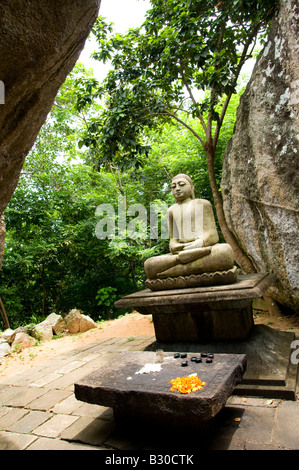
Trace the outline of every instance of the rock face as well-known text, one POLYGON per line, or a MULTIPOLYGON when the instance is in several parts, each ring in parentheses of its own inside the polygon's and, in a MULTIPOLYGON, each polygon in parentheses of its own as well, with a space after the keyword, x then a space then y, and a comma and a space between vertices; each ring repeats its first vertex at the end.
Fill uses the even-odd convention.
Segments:
POLYGON ((299 230, 299 152, 298 144, 299 126, 299 8, 297 0, 285 0, 281 2, 280 9, 273 21, 267 44, 261 53, 246 90, 241 99, 237 114, 237 119, 233 137, 228 146, 224 157, 222 187, 225 215, 230 228, 236 236, 244 250, 249 254, 259 272, 269 272, 276 275, 277 281, 270 293, 280 304, 299 313, 299 252, 298 248, 299 230))
MULTIPOLYGON (((0 143, 0 218, 15 189, 26 156, 32 146, 41 127, 45 121, 59 88, 75 64, 98 13, 100 0, 71 0, 44 2, 36 0, 21 3, 17 0, 0 0, 1 13, 0 20, 0 79, 5 91, 5 103, 0 105, 0 126, 1 130, 0 143)), ((0 229, 0 256, 2 234, 0 229)))

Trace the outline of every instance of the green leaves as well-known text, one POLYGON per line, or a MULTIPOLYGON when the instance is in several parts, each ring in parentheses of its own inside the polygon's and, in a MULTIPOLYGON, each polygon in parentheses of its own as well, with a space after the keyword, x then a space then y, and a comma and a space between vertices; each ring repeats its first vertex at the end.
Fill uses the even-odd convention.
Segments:
POLYGON ((121 168, 138 167, 141 155, 149 153, 145 138, 146 131, 161 126, 171 119, 177 119, 177 113, 182 112, 198 117, 206 133, 201 141, 204 147, 208 141, 214 140, 215 148, 227 105, 225 103, 223 113, 215 108, 224 95, 229 99, 236 91, 236 87, 241 68, 246 59, 251 56, 251 48, 259 34, 263 34, 268 26, 274 3, 269 0, 234 0, 230 2, 224 1, 205 0, 200 2, 196 0, 154 0, 143 25, 139 28, 129 30, 127 34, 112 33, 111 25, 106 25, 101 17, 93 28, 99 47, 94 57, 104 62, 109 58, 113 68, 108 74, 102 85, 98 86, 91 81, 81 82, 77 103, 78 109, 82 109, 98 96, 103 100, 104 110, 86 129, 86 134, 81 142, 93 150, 93 156, 97 155, 98 167, 112 161, 121 168), (212 121, 219 124, 213 137, 210 132, 212 121), (208 112, 204 124, 203 117, 204 111, 208 112))
POLYGON ((108 310, 113 309, 113 306, 117 296, 116 294, 117 290, 116 288, 108 286, 109 287, 104 287, 99 289, 97 293, 96 298, 98 302, 98 305, 103 306, 108 308, 108 310))

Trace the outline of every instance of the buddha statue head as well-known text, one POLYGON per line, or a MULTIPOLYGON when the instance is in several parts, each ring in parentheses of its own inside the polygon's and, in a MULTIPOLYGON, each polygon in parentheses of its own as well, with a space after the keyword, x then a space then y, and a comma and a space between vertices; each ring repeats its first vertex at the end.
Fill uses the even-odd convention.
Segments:
POLYGON ((171 188, 172 189, 172 193, 176 200, 176 202, 180 202, 185 200, 186 199, 190 198, 191 199, 195 199, 194 191, 194 187, 193 183, 191 179, 188 175, 184 174, 178 174, 172 179, 171 188))

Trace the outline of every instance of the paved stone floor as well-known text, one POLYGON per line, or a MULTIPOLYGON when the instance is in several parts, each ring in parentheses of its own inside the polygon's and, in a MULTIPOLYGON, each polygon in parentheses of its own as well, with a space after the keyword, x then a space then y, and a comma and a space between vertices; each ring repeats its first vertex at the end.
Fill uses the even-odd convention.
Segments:
POLYGON ((133 350, 142 350, 154 341, 155 337, 143 336, 132 339, 122 338, 113 338, 88 345, 55 357, 25 371, 0 382, 0 450, 94 450, 137 451, 141 450, 156 451, 186 450, 193 451, 208 450, 252 450, 299 449, 299 401, 289 401, 273 399, 231 396, 223 410, 216 417, 213 428, 205 434, 188 436, 171 433, 161 436, 158 431, 149 433, 144 429, 132 429, 129 422, 124 430, 114 423, 113 410, 100 405, 93 405, 78 401, 74 395, 74 383, 92 371, 107 363, 122 351, 133 350))

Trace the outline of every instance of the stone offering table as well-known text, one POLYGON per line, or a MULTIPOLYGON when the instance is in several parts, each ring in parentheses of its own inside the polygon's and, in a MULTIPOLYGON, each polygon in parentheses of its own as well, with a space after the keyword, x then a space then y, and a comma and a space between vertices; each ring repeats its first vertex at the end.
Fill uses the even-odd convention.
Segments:
POLYGON ((237 384, 241 382, 246 366, 246 355, 240 354, 215 354, 212 363, 206 363, 203 357, 201 363, 191 362, 191 357, 200 357, 200 353, 188 353, 186 359, 174 358, 174 353, 164 352, 164 361, 160 364, 155 363, 156 353, 149 351, 134 351, 120 354, 114 361, 85 377, 75 384, 75 395, 77 399, 85 402, 112 407, 114 411, 116 423, 126 424, 156 425, 160 427, 170 426, 181 429, 185 427, 189 429, 208 423, 224 406, 228 398, 233 392, 237 384), (185 394, 171 390, 170 380, 180 377, 187 376, 196 372, 199 379, 207 383, 202 390, 185 394), (146 373, 137 373, 147 364, 151 364, 161 367, 161 371, 146 373), (182 361, 187 361, 189 365, 185 367, 181 366, 182 361))
POLYGON ((240 275, 234 284, 203 287, 198 287, 159 291, 152 291, 148 289, 126 296, 115 303, 115 307, 135 309, 142 314, 152 314, 156 337, 157 341, 166 342, 175 342, 186 341, 203 342, 229 340, 242 340, 247 338, 253 327, 252 303, 254 298, 262 297, 275 280, 274 276, 269 274, 254 274, 250 275, 240 275))

